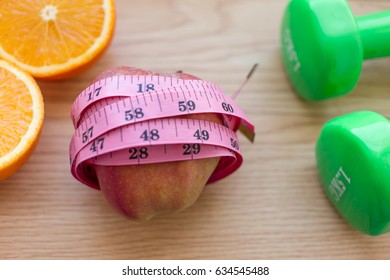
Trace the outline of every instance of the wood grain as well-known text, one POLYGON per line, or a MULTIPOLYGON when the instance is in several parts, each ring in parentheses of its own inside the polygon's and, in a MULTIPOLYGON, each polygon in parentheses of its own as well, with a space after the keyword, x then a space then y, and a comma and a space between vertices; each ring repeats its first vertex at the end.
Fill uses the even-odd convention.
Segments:
MULTIPOLYGON (((371 238, 355 231, 334 210, 324 195, 315 169, 314 146, 321 127, 328 119, 357 110, 374 110, 389 117, 390 62, 387 58, 366 63, 358 86, 349 96, 323 103, 314 104, 304 103, 292 92, 281 64, 279 41, 279 31, 282 14, 287 1, 263 0, 212 0, 208 1, 186 0, 117 0, 117 32, 111 46, 105 54, 90 70, 75 78, 59 82, 39 82, 43 92, 46 112, 44 128, 36 152, 17 174, 0 183, 0 258, 5 259, 390 259, 390 234, 371 238), (230 95, 236 90, 252 65, 256 62, 260 65, 238 101, 256 125, 257 137, 253 146, 242 138, 242 148, 245 158, 244 164, 239 171, 228 178, 207 187, 197 203, 183 213, 157 219, 145 224, 131 222, 114 213, 105 203, 101 193, 81 185, 69 173, 68 148, 73 130, 69 116, 71 104, 78 94, 101 72, 112 66, 127 65, 163 72, 182 70, 218 84, 230 95)), ((390 1, 351 1, 351 5, 357 16, 389 8, 390 1)))

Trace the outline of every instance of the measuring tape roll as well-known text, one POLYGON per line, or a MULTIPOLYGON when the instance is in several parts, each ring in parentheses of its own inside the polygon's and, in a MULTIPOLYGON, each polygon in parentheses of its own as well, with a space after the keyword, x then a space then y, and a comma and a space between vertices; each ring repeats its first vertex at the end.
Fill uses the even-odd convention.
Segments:
POLYGON ((217 167, 209 179, 208 184, 214 182, 227 176, 239 168, 243 161, 236 132, 240 128, 251 141, 254 137, 254 127, 231 98, 225 96, 219 87, 209 82, 200 80, 185 80, 172 77, 154 76, 120 75, 100 80, 92 84, 78 96, 72 106, 71 115, 75 130, 69 147, 71 170, 73 176, 88 186, 99 189, 98 181, 92 165, 118 166, 143 164, 217 157, 221 158, 217 167), (206 120, 186 118, 185 115, 205 114, 209 113, 220 115, 223 125, 206 120))

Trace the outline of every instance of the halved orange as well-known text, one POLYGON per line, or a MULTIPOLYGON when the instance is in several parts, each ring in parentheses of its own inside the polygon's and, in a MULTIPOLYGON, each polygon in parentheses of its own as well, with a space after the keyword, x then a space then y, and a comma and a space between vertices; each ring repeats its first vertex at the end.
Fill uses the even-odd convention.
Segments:
POLYGON ((33 151, 37 143, 43 123, 44 113, 44 104, 40 89, 34 79, 28 74, 7 62, 0 60, 0 180, 7 178, 18 170, 27 160, 33 151))
POLYGON ((56 0, 20 0, 16 1, 0 1, 0 56, 4 59, 13 63, 37 78, 50 79, 59 79, 71 77, 79 73, 96 61, 108 46, 113 36, 115 20, 114 0, 76 0, 72 1, 56 0))

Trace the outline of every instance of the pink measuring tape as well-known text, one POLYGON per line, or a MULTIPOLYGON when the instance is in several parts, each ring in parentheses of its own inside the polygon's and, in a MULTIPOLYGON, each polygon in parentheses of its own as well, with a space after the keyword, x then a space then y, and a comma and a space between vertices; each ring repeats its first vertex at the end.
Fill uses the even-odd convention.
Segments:
POLYGON ((69 147, 71 170, 74 177, 88 186, 99 189, 97 177, 91 165, 119 166, 126 165, 134 165, 217 157, 221 158, 217 167, 209 179, 208 184, 214 182, 227 176, 239 168, 243 161, 236 132, 239 128, 252 142, 254 138, 254 126, 248 120, 243 112, 232 99, 224 95, 221 89, 213 83, 201 80, 187 80, 163 76, 119 75, 100 80, 92 84, 79 95, 73 104, 71 114, 75 130, 69 147), (220 115, 223 125, 211 121, 185 118, 186 115, 200 114, 209 113, 220 115))

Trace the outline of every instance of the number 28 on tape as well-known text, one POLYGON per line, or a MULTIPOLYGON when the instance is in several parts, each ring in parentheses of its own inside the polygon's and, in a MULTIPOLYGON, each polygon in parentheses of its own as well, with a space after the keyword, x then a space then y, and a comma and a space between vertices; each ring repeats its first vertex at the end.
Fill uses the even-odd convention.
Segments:
POLYGON ((71 171, 74 177, 89 186, 99 188, 98 181, 90 165, 107 165, 111 166, 144 164, 217 157, 221 158, 216 169, 207 183, 214 182, 227 176, 239 168, 243 160, 236 131, 240 130, 252 143, 254 138, 254 127, 242 111, 232 99, 225 95, 221 89, 213 83, 201 80, 185 80, 173 77, 153 76, 121 75, 100 80, 92 84, 77 97, 72 107, 71 115, 75 130, 70 145, 70 155, 71 171), (206 120, 184 117, 191 114, 206 114, 208 113, 220 115, 221 124, 206 120))

